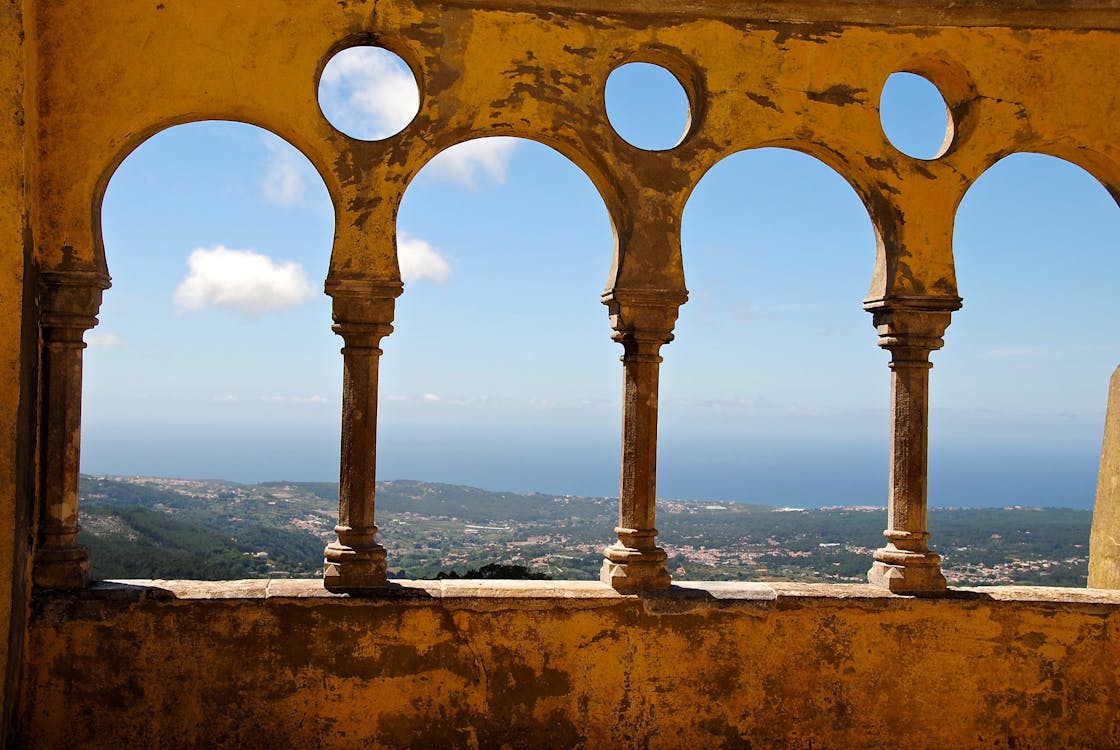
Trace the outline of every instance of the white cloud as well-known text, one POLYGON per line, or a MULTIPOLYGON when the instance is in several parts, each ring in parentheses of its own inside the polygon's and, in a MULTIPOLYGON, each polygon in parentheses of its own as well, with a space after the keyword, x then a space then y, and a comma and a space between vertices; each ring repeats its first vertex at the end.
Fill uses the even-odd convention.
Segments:
POLYGON ((208 308, 232 309, 253 316, 295 308, 309 300, 314 292, 301 265, 293 262, 278 263, 266 255, 250 250, 230 249, 220 245, 209 248, 196 248, 187 259, 188 275, 174 292, 174 302, 179 309, 193 311, 208 308))
POLYGON ((437 394, 433 393, 424 393, 421 399, 425 402, 433 403, 441 401, 441 397, 437 394))
POLYGON ((340 130, 354 137, 371 140, 381 139, 398 133, 413 119, 419 108, 419 93, 414 76, 397 56, 383 49, 371 47, 354 47, 342 51, 333 57, 324 70, 320 83, 320 103, 329 121, 340 130))
POLYGON ((314 394, 309 396, 290 395, 274 396, 265 396, 260 399, 265 402, 296 404, 312 404, 314 405, 330 403, 328 399, 318 394, 314 394))
POLYGON ((270 135, 264 138, 264 144, 268 155, 267 160, 266 171, 261 181, 262 192, 266 200, 279 205, 288 206, 303 205, 308 187, 310 166, 300 152, 282 140, 270 135))
POLYGON ((404 232, 400 232, 397 239, 398 247, 398 258, 402 280, 406 283, 423 280, 428 280, 443 284, 450 275, 450 266, 437 249, 424 240, 411 236, 404 232))
MULTIPOLYGON (((335 127, 352 137, 369 140, 383 139, 398 133, 410 123, 419 110, 419 91, 413 73, 399 57, 381 48, 359 46, 340 51, 325 67, 320 81, 319 100, 324 114, 335 127)), ((499 184, 505 181, 510 160, 517 144, 517 138, 498 136, 477 139, 458 144, 442 152, 431 161, 429 172, 439 179, 476 189, 485 179, 499 184)))
POLYGON ((498 136, 472 140, 455 145, 438 154, 426 167, 436 178, 460 184, 472 189, 476 189, 484 177, 498 184, 504 183, 506 178, 510 161, 519 140, 511 137, 498 136))
POLYGON ((118 335, 112 332, 94 332, 92 331, 86 334, 85 339, 87 346, 94 348, 110 348, 117 347, 120 343, 118 335))

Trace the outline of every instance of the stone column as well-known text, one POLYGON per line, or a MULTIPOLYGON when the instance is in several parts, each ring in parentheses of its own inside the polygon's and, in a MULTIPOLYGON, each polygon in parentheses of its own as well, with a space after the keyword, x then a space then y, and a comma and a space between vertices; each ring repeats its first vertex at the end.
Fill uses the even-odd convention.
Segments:
POLYGON ((946 583, 940 567, 940 556, 928 549, 927 512, 928 387, 931 352, 943 346, 942 336, 950 321, 951 311, 886 306, 871 310, 879 336, 879 345, 891 353, 891 422, 888 507, 887 544, 874 552, 874 563, 868 574, 868 582, 894 592, 911 593, 945 590, 946 583))
POLYGON ((33 569, 33 583, 39 587, 57 589, 78 589, 88 584, 90 567, 88 549, 77 543, 81 419, 83 334, 96 325, 103 291, 111 286, 107 274, 94 271, 42 272, 41 329, 40 506, 33 569))
POLYGON ((610 310, 613 333, 611 338, 624 346, 622 360, 624 373, 619 522, 615 531, 619 540, 605 549, 600 579, 622 593, 669 588, 671 584, 666 552, 656 545, 657 530, 655 526, 658 388, 660 347, 673 339, 672 331, 679 306, 686 299, 682 293, 667 291, 614 291, 604 294, 603 300, 610 310))
POLYGON ((343 395, 342 404, 339 519, 336 529, 337 539, 326 547, 324 555, 324 586, 331 591, 354 592, 383 588, 387 585, 385 549, 376 542, 375 501, 378 370, 381 338, 391 333, 395 299, 403 289, 401 283, 355 280, 327 280, 326 291, 333 299, 333 330, 343 338, 343 395))
POLYGON ((1110 381, 1101 456, 1089 547, 1088 586, 1092 588, 1120 589, 1120 367, 1116 367, 1110 381))

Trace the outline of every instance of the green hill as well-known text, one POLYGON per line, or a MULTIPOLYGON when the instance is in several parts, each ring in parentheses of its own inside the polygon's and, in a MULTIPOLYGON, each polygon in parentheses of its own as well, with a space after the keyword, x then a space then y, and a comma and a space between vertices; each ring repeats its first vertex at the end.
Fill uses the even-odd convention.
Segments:
MULTIPOLYGON (((82 476, 81 483, 81 542, 91 546, 95 578, 224 578, 321 575, 323 545, 334 538, 338 487, 336 483, 272 482, 250 485, 214 480, 82 476)), ((378 483, 377 508, 380 542, 388 551, 391 576, 412 578, 463 575, 495 565, 553 578, 594 579, 602 562, 602 548, 613 540, 617 499, 494 492, 464 486, 399 480, 378 483)), ((668 500, 659 502, 658 520, 673 575, 680 579, 751 580, 863 581, 874 549, 882 544, 884 508, 779 509, 764 505, 668 500)), ((933 547, 942 555, 947 578, 955 585, 1018 583, 1084 586, 1091 512, 1078 510, 1010 508, 930 510, 933 547)))

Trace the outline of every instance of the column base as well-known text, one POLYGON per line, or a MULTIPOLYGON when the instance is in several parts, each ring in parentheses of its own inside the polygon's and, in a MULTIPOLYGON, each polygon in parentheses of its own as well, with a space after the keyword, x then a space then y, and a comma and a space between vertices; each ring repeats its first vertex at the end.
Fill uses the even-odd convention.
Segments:
POLYGON ((378 545, 358 550, 335 543, 327 546, 324 555, 324 587, 329 591, 337 593, 350 593, 377 590, 387 588, 386 550, 378 545))
POLYGON ((33 583, 36 587, 48 589, 82 589, 90 583, 90 564, 88 547, 80 545, 59 548, 41 548, 36 553, 33 566, 33 583))
POLYGON ((614 545, 605 550, 605 558, 600 573, 600 581, 610 586, 620 593, 637 593, 642 591, 663 590, 671 588, 671 577, 666 563, 667 555, 663 549, 655 547, 647 550, 641 550, 614 545))
POLYGON ((948 586, 940 568, 940 556, 932 552, 921 553, 900 551, 895 549, 884 548, 875 552, 875 561, 868 573, 868 582, 893 593, 916 593, 945 591, 948 586))

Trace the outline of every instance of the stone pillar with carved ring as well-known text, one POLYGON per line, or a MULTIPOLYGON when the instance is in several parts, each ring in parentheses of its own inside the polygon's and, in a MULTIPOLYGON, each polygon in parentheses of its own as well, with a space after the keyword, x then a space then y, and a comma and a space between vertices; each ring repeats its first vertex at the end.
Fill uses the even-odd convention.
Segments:
POLYGON ((622 410, 622 443, 620 477, 619 520, 616 532, 618 541, 605 549, 600 579, 622 593, 632 593, 670 588, 671 582, 666 552, 656 545, 656 483, 658 384, 661 346, 671 341, 679 307, 686 299, 685 293, 669 290, 612 290, 602 296, 608 306, 613 330, 612 339, 624 346, 622 358, 624 379, 622 410))
POLYGON ((83 269, 41 272, 41 367, 40 498, 37 537, 33 566, 33 580, 36 587, 56 589, 78 589, 88 584, 90 573, 89 550, 77 543, 81 421, 83 335, 96 325, 103 292, 111 286, 109 276, 103 272, 83 269))
POLYGON ((343 387, 341 433, 339 519, 335 531, 338 539, 327 545, 324 554, 324 585, 329 591, 354 593, 384 588, 387 584, 385 549, 376 541, 375 503, 378 373, 381 339, 391 333, 396 298, 403 290, 401 283, 370 280, 330 279, 325 290, 333 299, 333 330, 343 338, 343 387))
POLYGON ((867 304, 879 334, 879 345, 891 353, 890 457, 888 487, 888 522, 884 535, 888 542, 873 553, 874 563, 868 574, 869 582, 898 594, 945 591, 946 582, 941 570, 939 555, 928 548, 927 508, 929 372, 931 368, 930 353, 943 345, 943 335, 950 322, 951 312, 959 307, 959 298, 927 301, 920 306, 903 304, 867 304))

